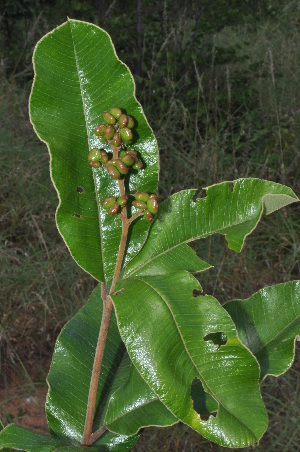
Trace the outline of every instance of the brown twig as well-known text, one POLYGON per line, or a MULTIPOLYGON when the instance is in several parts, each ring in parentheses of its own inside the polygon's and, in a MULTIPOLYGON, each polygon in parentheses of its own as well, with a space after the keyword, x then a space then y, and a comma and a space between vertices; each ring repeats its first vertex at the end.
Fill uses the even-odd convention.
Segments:
MULTIPOLYGON (((103 303, 103 312, 101 324, 95 355, 90 385, 84 431, 82 441, 82 446, 89 446, 107 430, 105 426, 102 427, 94 433, 92 433, 93 422, 95 413, 96 399, 98 385, 105 347, 107 337, 108 333, 113 305, 110 294, 114 291, 115 286, 119 278, 123 262, 126 247, 129 225, 142 214, 139 212, 130 219, 127 218, 127 208, 124 206, 120 215, 119 216, 122 222, 122 232, 117 260, 111 287, 109 292, 109 294, 105 283, 101 283, 101 292, 103 303)), ((125 194, 124 179, 118 179, 121 196, 125 194)), ((118 158, 118 148, 112 145, 114 158, 118 158)))

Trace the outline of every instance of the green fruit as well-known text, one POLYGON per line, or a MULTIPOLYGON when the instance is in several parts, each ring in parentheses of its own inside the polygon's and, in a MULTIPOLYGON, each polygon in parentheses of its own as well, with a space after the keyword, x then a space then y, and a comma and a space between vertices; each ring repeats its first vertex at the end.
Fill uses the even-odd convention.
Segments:
POLYGON ((105 136, 100 136, 102 137, 99 137, 100 142, 102 143, 106 143, 107 140, 105 136))
POLYGON ((116 198, 114 196, 110 196, 106 198, 105 198, 103 202, 102 203, 103 208, 106 209, 110 209, 116 202, 116 198))
POLYGON ((105 124, 101 124, 97 126, 94 130, 95 135, 98 136, 103 136, 105 132, 106 126, 105 124))
POLYGON ((121 114, 118 120, 118 123, 121 128, 123 128, 127 126, 128 118, 127 120, 127 115, 125 114, 121 114))
POLYGON ((101 151, 101 153, 100 160, 102 164, 106 164, 108 160, 108 156, 106 152, 105 151, 101 151))
POLYGON ((100 167, 100 162, 91 160, 90 159, 89 163, 91 166, 96 168, 100 167))
POLYGON ((123 150, 119 152, 119 158, 121 158, 125 156, 127 152, 123 150))
POLYGON ((129 116, 127 116, 127 126, 130 130, 131 129, 133 128, 135 124, 133 118, 129 116))
POLYGON ((108 140, 112 139, 115 133, 115 129, 112 125, 108 125, 105 130, 105 136, 107 140, 108 140))
POLYGON ((114 136, 113 137, 112 144, 117 147, 119 147, 121 144, 121 137, 119 132, 115 132, 114 136))
POLYGON ((147 204, 144 202, 135 200, 134 202, 133 200, 133 204, 135 207, 143 210, 147 208, 147 204))
POLYGON ((107 170, 110 175, 113 179, 119 179, 120 177, 120 173, 116 167, 116 166, 111 163, 110 162, 107 166, 107 170))
POLYGON ((158 203, 159 201, 159 199, 157 195, 156 194, 152 194, 151 193, 150 198, 153 198, 157 200, 158 203))
POLYGON ((127 151, 128 153, 134 157, 137 157, 138 154, 135 150, 131 149, 127 151))
POLYGON ((148 209, 145 209, 144 214, 144 218, 145 216, 146 221, 151 222, 152 222, 153 218, 153 216, 149 211, 148 209))
POLYGON ((137 201, 141 201, 145 203, 147 203, 147 202, 150 198, 149 194, 146 192, 136 192, 134 196, 137 201))
POLYGON ((110 208, 109 213, 109 215, 112 216, 118 213, 120 207, 118 203, 117 202, 110 208))
POLYGON ((112 107, 110 110, 111 115, 115 118, 117 119, 121 116, 122 112, 120 108, 118 107, 112 107))
POLYGON ((126 153, 122 158, 122 162, 124 162, 126 166, 132 166, 135 162, 135 158, 131 155, 128 153, 126 153))
POLYGON ((100 153, 100 150, 96 148, 94 148, 90 150, 88 154, 88 161, 98 161, 99 163, 101 155, 100 153))
POLYGON ((139 159, 133 164, 132 168, 133 166, 133 169, 139 170, 143 168, 143 164, 141 160, 139 159))
POLYGON ((126 165, 122 160, 118 159, 115 161, 115 165, 119 172, 124 175, 128 173, 128 169, 126 165))
POLYGON ((133 134, 131 130, 126 127, 120 129, 120 134, 122 139, 125 143, 130 144, 133 138, 133 134))
POLYGON ((111 113, 107 112, 103 112, 103 116, 102 114, 104 121, 105 119, 105 122, 111 125, 117 124, 116 123, 116 119, 111 113))
POLYGON ((117 199, 117 203, 122 207, 124 207, 126 204, 128 200, 128 197, 126 195, 122 195, 124 196, 121 196, 117 199))
POLYGON ((149 198, 149 200, 147 202, 147 209, 148 209, 150 213, 155 214, 158 212, 158 202, 156 198, 149 198))

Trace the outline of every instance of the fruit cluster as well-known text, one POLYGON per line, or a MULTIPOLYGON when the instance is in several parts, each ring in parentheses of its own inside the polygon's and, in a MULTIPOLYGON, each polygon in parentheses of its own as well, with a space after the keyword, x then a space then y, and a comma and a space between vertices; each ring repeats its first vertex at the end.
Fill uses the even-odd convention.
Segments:
POLYGON ((109 112, 104 112, 102 116, 105 122, 104 124, 99 124, 94 130, 95 135, 97 135, 102 143, 108 141, 112 144, 117 147, 121 146, 122 142, 126 144, 131 144, 133 138, 133 134, 131 129, 134 127, 134 120, 129 116, 123 113, 119 107, 112 107, 109 112))
MULTIPOLYGON (((159 200, 156 194, 149 194, 145 192, 138 192, 134 195, 135 199, 132 203, 135 207, 144 212, 144 217, 148 222, 152 222, 154 216, 158 211, 158 204, 159 200)), ((120 207, 124 207, 128 201, 128 197, 125 195, 117 198, 110 196, 105 199, 102 203, 103 208, 108 210, 111 216, 119 213, 120 207)))
MULTIPOLYGON (((101 166, 105 167, 108 172, 113 179, 121 179, 127 174, 130 168, 137 170, 143 169, 143 164, 135 150, 126 148, 131 144, 133 137, 132 129, 135 124, 133 118, 123 113, 119 107, 112 107, 109 112, 105 112, 102 114, 105 123, 98 125, 94 130, 95 135, 99 137, 101 143, 109 143, 113 147, 114 153, 111 159, 105 150, 96 148, 91 149, 88 154, 88 162, 92 167, 97 168, 101 166)), ((145 219, 149 222, 153 221, 153 217, 158 211, 158 199, 157 195, 144 192, 138 192, 134 195, 135 199, 132 203, 140 212, 144 214, 145 219)), ((128 196, 124 195, 117 198, 113 196, 108 196, 102 203, 103 208, 108 210, 109 215, 112 216, 119 213, 121 207, 125 207, 128 200, 128 196)))

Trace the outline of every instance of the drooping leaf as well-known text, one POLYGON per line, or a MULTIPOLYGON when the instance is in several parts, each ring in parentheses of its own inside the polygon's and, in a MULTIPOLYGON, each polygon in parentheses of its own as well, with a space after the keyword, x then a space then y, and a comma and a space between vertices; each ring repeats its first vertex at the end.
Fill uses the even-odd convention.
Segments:
POLYGON ((264 211, 269 214, 280 208, 298 200, 293 191, 288 187, 275 183, 257 179, 239 179, 233 182, 225 182, 206 188, 207 196, 193 201, 196 190, 185 190, 175 194, 161 204, 157 217, 150 231, 148 239, 140 253, 126 266, 126 275, 142 274, 145 266, 149 267, 155 265, 155 261, 170 250, 186 242, 205 237, 214 233, 220 233, 225 235, 229 247, 235 251, 240 252, 246 236, 250 234, 256 226, 264 211))
MULTIPOLYGON (((178 422, 178 419, 164 406, 138 373, 134 366, 131 364, 130 374, 128 379, 124 385, 120 387, 112 396, 110 400, 105 420, 105 423, 109 429, 114 432, 124 434, 128 436, 136 434, 142 427, 153 426, 169 426, 178 422)), ((128 358, 129 363, 131 363, 129 357, 128 358)))
POLYGON ((46 437, 34 433, 14 424, 11 424, 4 429, 0 434, 0 450, 4 447, 10 447, 14 450, 22 450, 30 452, 74 452, 85 451, 98 452, 100 449, 93 447, 68 446, 62 441, 54 438, 46 437))
MULTIPOLYGON (((135 119, 137 124, 133 148, 141 153, 145 168, 137 174, 130 174, 128 191, 145 190, 152 193, 157 191, 158 171, 158 154, 156 140, 139 104, 135 98, 133 78, 128 69, 118 58, 108 34, 97 26, 75 20, 69 20, 42 38, 36 46, 33 59, 35 75, 30 101, 30 117, 39 138, 47 144, 51 158, 51 176, 60 200, 56 217, 58 228, 76 262, 99 281, 112 278, 119 247, 121 232, 121 221, 117 216, 111 217, 103 209, 101 203, 109 195, 118 195, 118 183, 110 177, 103 168, 92 168, 88 165, 87 158, 88 151, 96 146, 111 151, 110 145, 101 145, 93 130, 102 121, 102 112, 116 105, 125 110, 135 119)), ((149 227, 147 221, 137 220, 131 228, 131 239, 124 262, 129 260, 138 252, 144 241, 149 227)))
MULTIPOLYGON (((90 381, 93 366, 95 350, 101 322, 102 308, 100 284, 93 292, 90 299, 66 325, 58 337, 48 378, 49 391, 46 403, 47 416, 50 430, 52 435, 72 444, 79 444, 82 438, 86 413, 90 381)), ((134 376, 136 372, 132 365, 118 331, 114 315, 113 314, 107 340, 98 389, 96 408, 96 414, 93 428, 94 432, 107 423, 105 419, 111 397, 117 392, 123 397, 123 388, 128 388, 128 380, 134 376)), ((135 431, 131 431, 128 435, 124 430, 115 434, 108 431, 92 445, 97 446, 105 446, 115 452, 129 450, 135 443, 138 437, 135 433, 143 426, 152 425, 146 404, 144 408, 140 411, 138 420, 139 424, 135 431)), ((146 383, 139 383, 131 390, 131 402, 136 405, 141 403, 141 399, 151 391, 145 388, 146 383)), ((161 425, 169 425, 170 421, 164 413, 167 409, 157 400, 156 404, 157 416, 161 425)), ((117 417, 121 416, 126 425, 130 422, 131 412, 127 412, 115 410, 113 414, 117 417)))
MULTIPOLYGON (((90 299, 84 306, 64 327, 57 340, 50 370, 48 377, 49 389, 46 404, 46 413, 51 434, 69 444, 77 445, 81 443, 84 427, 90 382, 92 371, 96 346, 100 327, 102 312, 101 285, 99 285, 93 292, 90 299)), ((98 414, 94 427, 94 431, 103 426, 103 419, 110 394, 116 390, 119 384, 123 384, 128 377, 129 368, 125 366, 120 370, 125 353, 125 347, 121 340, 113 314, 110 325, 98 388, 96 406, 98 414)), ((136 441, 138 436, 129 439, 124 435, 114 435, 107 431, 93 446, 105 446, 112 451, 128 451, 136 441)))
POLYGON ((293 362, 295 353, 295 343, 296 337, 300 335, 300 281, 294 281, 263 288, 246 300, 233 300, 225 304, 224 307, 232 318, 236 326, 240 338, 246 347, 250 349, 257 359, 259 363, 261 372, 261 379, 263 379, 268 375, 273 375, 278 376, 287 371, 293 362))
POLYGON ((261 437, 267 426, 267 419, 259 388, 259 367, 254 357, 242 344, 238 338, 234 324, 228 314, 214 298, 209 296, 193 297, 193 290, 201 288, 199 284, 188 272, 180 272, 165 276, 143 276, 125 279, 118 284, 116 292, 113 296, 120 332, 132 361, 152 390, 174 415, 207 438, 224 446, 235 447, 243 447, 255 442, 261 437), (207 421, 201 419, 195 409, 191 394, 191 387, 196 378, 200 380, 206 393, 210 394, 218 404, 218 411, 216 417, 211 415, 207 421), (220 345, 220 333, 226 336, 226 344, 220 345), (216 334, 216 343, 212 340, 216 334))

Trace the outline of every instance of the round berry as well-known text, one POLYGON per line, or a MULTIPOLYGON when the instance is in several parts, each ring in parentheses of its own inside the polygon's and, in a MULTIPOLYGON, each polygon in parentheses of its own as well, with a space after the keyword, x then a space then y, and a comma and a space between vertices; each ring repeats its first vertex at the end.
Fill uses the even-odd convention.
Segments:
POLYGON ((91 160, 90 159, 89 163, 92 167, 96 168, 100 167, 100 162, 91 160))
POLYGON ((124 207, 126 204, 128 200, 128 196, 124 195, 122 196, 121 196, 117 199, 117 203, 122 207, 124 207))
POLYGON ((147 204, 144 202, 135 200, 134 202, 133 200, 133 204, 135 207, 143 210, 147 208, 147 204))
POLYGON ((106 152, 105 151, 101 151, 101 153, 100 160, 102 164, 106 164, 108 161, 108 156, 106 152))
POLYGON ((107 124, 113 125, 116 124, 116 119, 111 113, 107 112, 103 112, 103 118, 107 124))
POLYGON ((95 161, 99 162, 100 160, 101 154, 99 149, 95 148, 94 148, 90 150, 88 154, 88 161, 95 161))
POLYGON ((114 129, 113 125, 108 125, 106 128, 105 132, 105 136, 107 140, 108 140, 112 139, 115 133, 115 129, 114 129))
POLYGON ((121 137, 119 132, 115 132, 115 133, 112 140, 112 144, 117 147, 119 147, 121 144, 121 137))
POLYGON ((133 118, 129 116, 127 116, 127 126, 130 130, 131 129, 133 128, 135 124, 133 118))
POLYGON ((110 209, 116 202, 116 198, 113 196, 108 196, 110 197, 105 198, 102 203, 103 208, 106 209, 110 209))
POLYGON ((130 153, 126 153, 122 158, 122 162, 124 162, 126 166, 131 166, 135 163, 135 159, 130 153))
POLYGON ((120 173, 116 167, 116 166, 111 163, 110 162, 107 166, 107 170, 110 175, 113 179, 119 179, 120 177, 120 173))
POLYGON ((158 202, 156 198, 149 198, 149 200, 147 202, 147 209, 148 209, 150 213, 155 214, 158 212, 158 202))
POLYGON ((124 175, 128 173, 128 169, 126 165, 122 160, 118 159, 115 161, 115 165, 119 172, 124 175))
POLYGON ((112 216, 118 213, 120 207, 118 203, 117 202, 110 208, 109 213, 109 215, 112 216))
POLYGON ((141 160, 140 159, 136 159, 138 160, 133 164, 133 167, 132 165, 133 169, 139 170, 143 168, 143 164, 141 160))
POLYGON ((117 119, 121 116, 122 112, 120 108, 118 107, 112 107, 110 110, 111 115, 115 118, 117 119))
POLYGON ((146 221, 151 222, 152 222, 153 218, 153 216, 149 211, 148 209, 145 209, 144 214, 144 218, 145 216, 146 221))
POLYGON ((94 130, 95 135, 98 136, 103 136, 105 132, 106 126, 105 124, 101 124, 97 126, 94 130))
POLYGON ((134 196, 137 201, 141 201, 145 203, 147 203, 147 202, 150 198, 149 194, 146 192, 136 192, 134 196))
POLYGON ((128 118, 127 120, 127 115, 125 114, 121 114, 118 120, 118 123, 121 128, 123 128, 127 126, 128 118))

